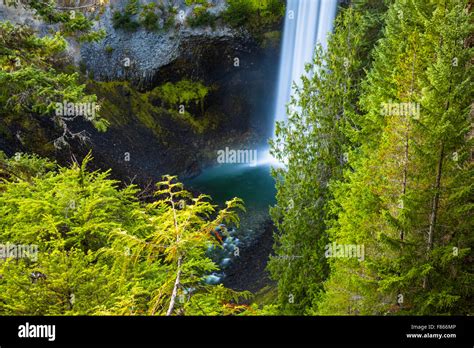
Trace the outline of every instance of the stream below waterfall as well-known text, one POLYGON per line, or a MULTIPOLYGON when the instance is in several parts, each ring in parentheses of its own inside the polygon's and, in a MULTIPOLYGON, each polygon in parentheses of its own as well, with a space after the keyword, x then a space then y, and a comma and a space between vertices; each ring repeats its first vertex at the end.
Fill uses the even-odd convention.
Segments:
MULTIPOLYGON (((255 290, 256 277, 266 277, 265 268, 271 249, 273 241, 273 228, 269 214, 269 206, 276 204, 276 192, 274 180, 270 174, 271 166, 280 165, 265 151, 259 152, 259 158, 256 165, 229 163, 207 168, 198 176, 185 182, 185 184, 195 190, 209 194, 215 203, 222 207, 226 200, 238 197, 244 200, 246 212, 239 214, 241 218, 241 226, 234 235, 241 243, 239 247, 249 252, 243 257, 232 258, 230 269, 221 273, 223 280, 227 274, 237 279, 227 279, 227 283, 233 288, 241 290, 250 289, 255 290)), ((314 71, 306 70, 306 64, 311 62, 316 45, 321 45, 325 50, 327 42, 327 36, 332 30, 338 0, 287 0, 286 11, 280 53, 280 63, 276 97, 273 105, 273 109, 268 111, 272 116, 268 126, 269 134, 274 134, 275 123, 287 120, 286 106, 290 100, 294 84, 301 85, 300 79, 303 74, 311 76, 314 71)), ((267 148, 267 142, 264 138, 259 144, 254 144, 256 148, 267 148)), ((265 285, 265 280, 261 286, 265 285)))
POLYGON ((245 234, 251 239, 255 236, 256 229, 269 218, 268 212, 268 208, 275 203, 275 196, 276 192, 274 180, 270 174, 270 164, 264 164, 255 166, 245 165, 240 165, 225 164, 208 168, 203 170, 201 174, 195 178, 185 181, 186 185, 194 189, 207 194, 211 196, 213 203, 223 207, 225 202, 235 197, 243 199, 245 205, 246 211, 239 214, 241 218, 241 228, 245 234))

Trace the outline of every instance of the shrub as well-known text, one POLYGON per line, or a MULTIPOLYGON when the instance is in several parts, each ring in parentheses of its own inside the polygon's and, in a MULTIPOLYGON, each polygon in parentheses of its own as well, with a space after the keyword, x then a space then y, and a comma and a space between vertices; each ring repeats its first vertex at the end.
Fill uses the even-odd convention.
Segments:
POLYGON ((62 167, 35 156, 19 154, 10 160, 0 151, 0 240, 7 240, 14 244, 36 246, 36 253, 18 257, 0 257, 0 315, 183 315, 228 315, 240 313, 245 308, 232 306, 241 298, 248 300, 250 293, 233 291, 220 285, 212 286, 203 283, 203 277, 219 268, 206 254, 208 247, 219 245, 210 232, 222 223, 238 226, 238 211, 244 209, 242 200, 235 198, 228 201, 222 210, 217 211, 207 195, 192 196, 175 177, 165 176, 156 186, 155 199, 150 202, 138 201, 138 187, 132 185, 128 186, 110 178, 110 171, 89 171, 86 166, 91 159, 90 154, 80 163, 75 163, 70 167, 62 167), (194 289, 188 293, 186 304, 176 300, 185 287, 194 289))
POLYGON ((129 31, 134 31, 138 29, 139 25, 139 23, 133 20, 131 16, 127 13, 122 13, 119 11, 115 11, 113 15, 112 22, 113 20, 113 27, 116 29, 123 29, 129 31))
POLYGON ((185 0, 185 4, 188 6, 197 5, 195 4, 200 5, 206 6, 208 5, 208 1, 206 0, 185 0))
POLYGON ((181 103, 188 105, 192 102, 199 104, 203 107, 204 100, 207 95, 210 89, 204 85, 200 82, 195 82, 188 80, 184 79, 176 83, 169 82, 161 86, 155 88, 153 92, 156 93, 159 98, 169 105, 175 106, 181 103))
POLYGON ((208 26, 212 27, 214 29, 216 25, 216 22, 218 18, 219 17, 213 14, 212 14, 202 7, 196 7, 193 12, 193 16, 189 17, 188 16, 187 22, 189 26, 195 28, 195 27, 208 26))
POLYGON ((144 26, 146 30, 153 31, 157 30, 158 28, 158 21, 159 17, 155 11, 156 5, 155 3, 151 3, 145 6, 144 6, 142 11, 140 15, 140 23, 144 26))
POLYGON ((111 54, 114 50, 114 48, 112 46, 108 45, 105 47, 105 51, 107 54, 111 54))
POLYGON ((115 11, 112 18, 114 29, 123 29, 129 31, 134 31, 138 29, 139 23, 133 20, 133 16, 137 15, 139 11, 140 7, 138 0, 129 0, 128 4, 127 4, 123 13, 119 11, 115 11))
POLYGON ((234 27, 238 27, 244 25, 249 19, 249 18, 255 14, 255 9, 251 0, 228 0, 228 6, 226 10, 223 15, 224 20, 230 25, 234 27))
POLYGON ((285 6, 284 1, 280 0, 228 0, 228 5, 226 10, 223 15, 224 20, 231 26, 235 27, 248 26, 251 31, 256 32, 264 31, 278 23, 279 23, 285 12, 285 6))

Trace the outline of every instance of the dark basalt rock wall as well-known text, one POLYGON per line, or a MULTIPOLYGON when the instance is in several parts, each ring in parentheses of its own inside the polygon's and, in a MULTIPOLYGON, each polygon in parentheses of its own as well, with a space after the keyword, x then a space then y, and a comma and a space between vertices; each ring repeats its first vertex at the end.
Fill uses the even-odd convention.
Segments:
MULTIPOLYGON (((81 58, 88 74, 98 81, 129 81, 136 91, 145 92, 167 82, 176 82, 182 79, 198 81, 212 88, 205 101, 205 114, 216 122, 202 133, 197 133, 187 125, 164 113, 151 115, 161 131, 157 134, 132 110, 122 110, 127 121, 124 125, 112 125, 108 132, 100 134, 91 129, 91 142, 96 158, 100 156, 100 163, 111 168, 122 177, 137 177, 139 181, 155 180, 166 173, 179 175, 183 178, 198 175, 203 167, 216 164, 217 150, 227 147, 239 149, 250 148, 254 149, 266 143, 270 127, 273 95, 275 91, 280 47, 263 48, 244 30, 237 31, 225 26, 214 28, 190 28, 177 21, 177 25, 167 32, 148 32, 143 29, 133 32, 114 29, 111 22, 112 10, 108 7, 101 19, 100 26, 105 28, 109 35, 98 44, 87 44, 81 47, 81 58), (130 163, 123 162, 124 153, 130 153, 130 163), (130 66, 124 66, 124 58, 130 59, 130 66)), ((214 1, 216 11, 224 9, 225 1, 214 1)), ((195 112, 193 116, 198 118, 203 116, 195 112)), ((183 2, 179 8, 187 9, 183 2)), ((126 99, 130 95, 121 95, 126 99)))
MULTIPOLYGON (((110 118, 111 124, 106 133, 99 133, 88 123, 76 121, 70 126, 76 130, 86 129, 90 139, 85 145, 72 141, 69 148, 58 150, 51 145, 55 135, 54 126, 50 120, 42 119, 37 135, 22 134, 36 141, 23 144, 18 138, 4 139, 0 145, 11 154, 17 151, 28 151, 55 158, 63 163, 69 161, 73 153, 78 160, 92 149, 95 165, 103 169, 111 169, 115 177, 142 183, 158 179, 164 174, 176 174, 183 178, 197 175, 203 167, 216 164, 217 150, 227 147, 238 149, 254 149, 265 143, 268 138, 279 62, 279 47, 264 48, 256 42, 243 30, 236 30, 223 26, 215 28, 190 28, 180 23, 166 32, 149 32, 141 28, 135 32, 113 29, 112 20, 113 11, 124 7, 127 1, 112 1, 96 23, 97 28, 106 29, 107 37, 99 43, 79 45, 72 41, 68 53, 71 59, 90 79, 116 85, 102 91, 96 86, 89 86, 90 92, 98 95, 100 101, 107 100, 116 107, 108 116, 106 106, 102 111, 105 118, 110 118), (212 88, 205 101, 205 115, 213 120, 211 126, 200 133, 185 123, 165 111, 147 110, 148 105, 140 98, 143 94, 166 82, 176 82, 182 79, 198 81, 212 88), (130 58, 130 66, 124 67, 123 58, 130 58), (128 153, 131 159, 125 162, 128 153)), ((9 18, 15 17, 17 22, 33 24, 41 32, 46 33, 49 26, 31 19, 31 14, 20 10, 10 10, 5 16, 9 18)), ((222 11, 226 2, 222 0, 214 0, 214 12, 222 11)), ((183 1, 174 1, 179 7, 189 12, 183 1)), ((195 111, 194 117, 204 117, 195 111)))
POLYGON ((168 81, 175 82, 183 78, 199 81, 213 88, 205 100, 205 115, 211 114, 216 120, 212 127, 199 134, 186 124, 181 123, 166 113, 152 114, 161 131, 157 134, 136 114, 130 109, 122 108, 122 115, 126 122, 119 125, 112 124, 106 133, 98 133, 86 124, 81 124, 77 127, 88 127, 94 156, 102 166, 109 167, 122 178, 134 178, 141 182, 156 180, 163 174, 176 174, 183 178, 197 175, 203 167, 216 164, 217 150, 227 147, 238 149, 256 148, 266 143, 271 119, 272 100, 275 89, 278 63, 278 49, 263 49, 251 41, 211 40, 202 38, 195 40, 187 40, 180 56, 169 64, 159 69, 147 82, 129 86, 132 92, 117 90, 118 96, 124 100, 136 98, 135 94, 143 93, 168 81), (130 162, 124 162, 126 152, 130 154, 130 162), (239 66, 234 66, 234 58, 239 58, 239 66))

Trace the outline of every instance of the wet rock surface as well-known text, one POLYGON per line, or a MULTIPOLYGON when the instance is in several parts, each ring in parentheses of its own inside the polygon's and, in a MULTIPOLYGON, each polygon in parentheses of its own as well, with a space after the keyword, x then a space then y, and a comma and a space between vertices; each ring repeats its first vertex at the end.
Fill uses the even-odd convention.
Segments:
POLYGON ((247 290, 256 293, 260 290, 269 285, 273 285, 275 282, 270 279, 269 274, 266 268, 269 257, 272 253, 273 241, 273 235, 274 227, 269 219, 262 226, 263 231, 257 239, 251 244, 241 249, 240 257, 226 271, 226 276, 223 282, 224 286, 240 291, 247 290))

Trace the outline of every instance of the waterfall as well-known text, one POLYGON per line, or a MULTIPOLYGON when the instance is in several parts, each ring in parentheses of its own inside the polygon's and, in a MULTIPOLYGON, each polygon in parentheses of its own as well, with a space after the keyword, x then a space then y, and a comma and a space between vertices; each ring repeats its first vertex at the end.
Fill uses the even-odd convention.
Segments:
MULTIPOLYGON (((279 76, 274 113, 273 128, 277 121, 282 121, 286 120, 286 105, 290 100, 293 83, 300 84, 300 78, 305 72, 305 64, 311 62, 316 45, 320 43, 325 50, 327 43, 327 35, 332 29, 334 19, 336 14, 337 0, 288 0, 287 4, 281 53, 279 72, 279 76)), ((275 133, 275 127, 273 129, 273 136, 275 133)))

